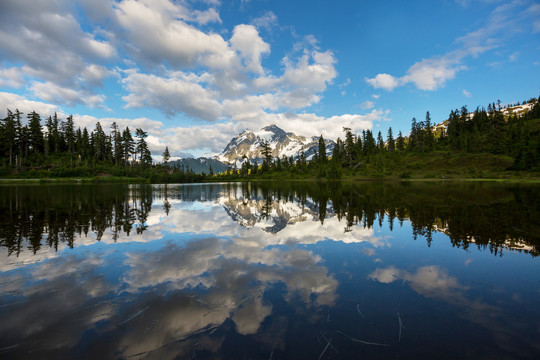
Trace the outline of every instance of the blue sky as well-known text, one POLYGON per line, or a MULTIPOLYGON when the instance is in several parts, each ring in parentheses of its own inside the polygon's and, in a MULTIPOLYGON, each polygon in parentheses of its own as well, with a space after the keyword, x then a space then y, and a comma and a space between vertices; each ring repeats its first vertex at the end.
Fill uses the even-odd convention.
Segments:
POLYGON ((307 136, 318 135, 333 139, 342 136, 342 127, 350 127, 356 132, 368 129, 409 133, 412 116, 422 120, 429 110, 434 122, 444 121, 451 110, 466 105, 470 109, 493 102, 511 103, 537 97, 540 92, 540 3, 534 0, 506 1, 489 0, 393 1, 373 1, 191 0, 1 0, 0 8, 0 116, 5 116, 6 109, 18 108, 25 113, 35 110, 45 117, 57 111, 62 118, 73 113, 77 125, 93 129, 97 120, 107 129, 114 120, 122 127, 141 127, 148 131, 150 149, 157 160, 167 144, 173 156, 218 154, 233 136, 247 128, 256 129, 274 123, 286 130, 307 136))

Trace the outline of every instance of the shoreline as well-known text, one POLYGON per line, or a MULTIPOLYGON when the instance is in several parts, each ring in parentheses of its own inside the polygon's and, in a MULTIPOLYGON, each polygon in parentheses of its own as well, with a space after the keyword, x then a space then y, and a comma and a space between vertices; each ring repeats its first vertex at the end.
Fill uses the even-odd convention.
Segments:
MULTIPOLYGON (((226 182, 274 182, 278 181, 301 182, 488 182, 511 183, 523 183, 540 184, 540 177, 510 177, 500 178, 492 177, 484 178, 464 177, 402 178, 394 176, 378 177, 372 177, 361 176, 357 177, 347 177, 338 179, 316 178, 291 178, 287 179, 279 178, 259 178, 249 179, 245 178, 227 179, 220 178, 204 181, 201 183, 226 182)), ((103 184, 126 183, 149 184, 153 182, 148 178, 114 177, 93 177, 91 178, 31 178, 27 179, 23 178, 0 178, 0 185, 42 184, 103 184)), ((184 184, 181 182, 171 182, 168 184, 184 184)), ((166 182, 156 182, 161 184, 166 182)))

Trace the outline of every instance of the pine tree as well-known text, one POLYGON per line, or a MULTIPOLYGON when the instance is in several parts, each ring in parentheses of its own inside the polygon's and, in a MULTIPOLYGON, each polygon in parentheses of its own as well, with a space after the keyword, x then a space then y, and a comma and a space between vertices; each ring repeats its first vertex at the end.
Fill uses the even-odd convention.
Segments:
POLYGON ((94 149, 93 153, 96 160, 104 160, 106 155, 106 136, 104 132, 100 123, 101 122, 97 122, 96 124, 96 128, 93 134, 94 143, 93 144, 94 149))
POLYGON ((383 152, 385 149, 385 144, 382 135, 381 131, 378 132, 377 141, 377 147, 379 152, 383 152))
POLYGON ((123 163, 123 155, 124 155, 122 143, 122 135, 116 122, 111 123, 111 134, 113 146, 113 153, 114 163, 118 166, 122 161, 123 163))
POLYGON ((34 154, 42 153, 44 150, 44 139, 41 124, 41 120, 40 115, 34 111, 27 115, 29 122, 29 144, 34 154))
MULTIPOLYGON (((491 114, 491 122, 489 132, 488 130, 490 141, 490 151, 495 154, 501 154, 506 152, 507 139, 506 136, 506 123, 503 115, 501 111, 497 110, 491 114)), ((498 105, 500 108, 500 103, 498 105)))
POLYGON ((49 153, 57 153, 59 149, 58 150, 59 145, 59 141, 58 120, 56 112, 54 117, 49 116, 46 122, 47 132, 47 139, 48 149, 49 153))
POLYGON ((392 129, 390 126, 388 131, 387 138, 387 147, 390 152, 393 152, 395 149, 395 141, 393 137, 392 129))
POLYGON ((429 111, 427 111, 425 119, 424 125, 425 143, 426 151, 430 151, 434 149, 435 143, 434 135, 433 135, 431 119, 429 111))
POLYGON ((356 153, 356 149, 355 145, 354 136, 351 131, 351 128, 345 127, 344 126, 343 130, 345 133, 345 145, 344 143, 345 149, 345 157, 346 161, 348 164, 352 164, 357 158, 356 153))
POLYGON ((70 115, 63 124, 62 128, 63 128, 64 137, 66 142, 67 148, 69 153, 74 153, 74 141, 75 137, 74 124, 73 117, 74 116, 70 115))
POLYGON ((13 159, 16 146, 16 138, 17 136, 14 116, 10 110, 7 110, 7 117, 3 120, 2 127, 2 133, 1 144, 5 150, 9 157, 9 164, 11 167, 13 159))
POLYGON ((82 155, 83 143, 83 135, 80 127, 79 127, 76 132, 75 135, 75 148, 76 154, 80 155, 79 156, 79 159, 82 155))
POLYGON ((402 134, 401 129, 398 134, 396 145, 398 151, 404 151, 405 149, 405 143, 404 138, 402 134))
POLYGON ((136 145, 136 151, 140 156, 140 162, 144 165, 148 164, 148 155, 147 157, 148 148, 145 139, 148 136, 146 132, 140 128, 137 128, 136 131, 135 135, 138 139, 136 145))
POLYGON ((320 135, 318 146, 319 158, 319 162, 324 163, 326 163, 328 159, 327 158, 326 151, 326 147, 324 139, 322 135, 322 134, 320 135))
POLYGON ((418 139, 419 135, 418 130, 418 125, 417 121, 415 117, 413 117, 411 121, 411 131, 409 137, 408 148, 411 152, 417 149, 419 144, 418 143, 418 139))
POLYGON ((264 158, 263 165, 263 170, 269 170, 272 162, 272 154, 270 146, 268 141, 266 140, 265 140, 262 145, 263 147, 262 154, 264 158))
POLYGON ((170 158, 170 153, 167 145, 163 153, 162 154, 163 162, 166 166, 170 158))
POLYGON ((341 156, 340 152, 341 140, 342 139, 338 138, 332 152, 332 156, 331 158, 332 162, 341 162, 341 156))
POLYGON ((21 165, 22 159, 24 155, 26 146, 25 139, 26 135, 25 134, 25 130, 23 126, 21 120, 22 114, 17 108, 13 114, 14 122, 16 137, 15 141, 17 150, 17 156, 19 164, 15 165, 21 165))
POLYGON ((141 159, 141 164, 142 162, 143 166, 147 167, 151 165, 152 165, 152 158, 150 150, 146 147, 143 151, 141 159))
POLYGON ((128 167, 130 157, 135 153, 134 141, 132 137, 128 126, 126 128, 123 132, 122 137, 122 141, 124 156, 124 166, 128 167))
POLYGON ((366 132, 364 144, 364 152, 366 155, 370 155, 375 153, 377 148, 373 134, 370 130, 367 130, 366 132))
POLYGON ((85 127, 82 132, 81 149, 80 147, 81 155, 86 159, 90 157, 91 157, 91 153, 90 138, 87 128, 85 127))

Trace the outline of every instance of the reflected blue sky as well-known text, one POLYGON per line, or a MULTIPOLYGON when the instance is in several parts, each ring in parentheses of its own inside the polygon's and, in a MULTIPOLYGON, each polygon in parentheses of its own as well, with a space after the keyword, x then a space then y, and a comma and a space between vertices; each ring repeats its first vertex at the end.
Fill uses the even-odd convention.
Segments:
POLYGON ((338 353, 326 350, 324 357, 350 356, 420 358, 442 352, 444 358, 507 356, 528 357, 539 353, 538 335, 540 276, 538 259, 524 253, 506 250, 502 257, 473 246, 466 250, 453 246, 444 232, 434 232, 430 246, 423 236, 414 239, 410 220, 394 221, 392 231, 388 214, 368 228, 360 222, 348 227, 334 212, 330 201, 322 224, 315 201, 265 199, 254 194, 245 198, 240 187, 225 190, 218 185, 211 190, 216 196, 194 196, 180 192, 165 199, 156 193, 142 233, 121 233, 115 240, 111 229, 107 229, 99 242, 93 232, 76 238, 73 249, 62 243, 57 252, 45 245, 36 253, 24 251, 17 257, 0 254, 0 354, 23 359, 29 351, 46 358, 78 357, 163 358, 190 357, 197 353, 199 358, 268 357, 272 354, 284 358, 318 357, 331 340, 338 353), (389 346, 367 345, 356 340, 389 346), (404 327, 398 327, 398 312, 404 327))

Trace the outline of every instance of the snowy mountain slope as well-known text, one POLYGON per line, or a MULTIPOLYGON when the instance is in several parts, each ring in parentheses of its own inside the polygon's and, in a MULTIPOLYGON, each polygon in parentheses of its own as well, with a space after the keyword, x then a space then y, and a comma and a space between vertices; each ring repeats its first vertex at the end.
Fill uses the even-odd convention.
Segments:
MULTIPOLYGON (((299 136, 291 132, 287 132, 273 124, 256 131, 246 130, 233 138, 223 151, 216 159, 222 162, 230 164, 234 163, 238 164, 243 161, 244 157, 248 159, 252 162, 261 162, 263 158, 262 152, 264 142, 268 141, 273 157, 292 157, 297 158, 303 150, 307 160, 311 159, 317 150, 319 137, 315 136, 309 139, 303 136, 299 136)), ((325 140, 327 156, 331 156, 335 143, 331 140, 325 140)))

